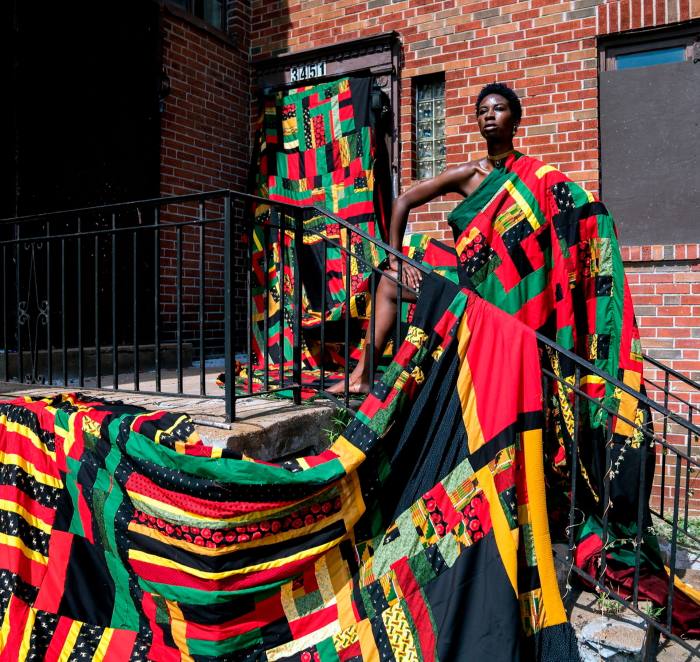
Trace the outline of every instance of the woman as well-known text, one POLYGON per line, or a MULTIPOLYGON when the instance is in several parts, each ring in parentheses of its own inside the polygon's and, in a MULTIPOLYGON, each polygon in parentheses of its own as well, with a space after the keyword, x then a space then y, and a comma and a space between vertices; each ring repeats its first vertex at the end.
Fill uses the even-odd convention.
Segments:
MULTIPOLYGON (((641 347, 613 221, 602 202, 553 167, 513 150, 513 139, 522 115, 520 100, 510 88, 498 83, 485 86, 477 97, 476 112, 479 129, 486 142, 487 157, 447 169, 434 179, 419 183, 395 200, 390 229, 390 245, 400 251, 409 210, 442 195, 456 191, 464 197, 447 219, 453 228, 460 285, 476 294, 638 392, 643 389, 641 347)), ((640 430, 649 424, 649 410, 634 397, 593 374, 580 373, 581 390, 592 399, 578 399, 579 428, 575 430, 573 391, 558 384, 576 381, 575 364, 560 353, 548 350, 542 358, 556 378, 549 382, 544 453, 549 518, 558 537, 564 533, 570 508, 571 450, 577 432, 579 441, 577 507, 587 516, 575 533, 581 544, 575 561, 594 575, 603 546, 602 507, 606 488, 610 498, 608 541, 621 548, 636 534, 638 506, 641 498, 643 532, 651 525, 648 503, 654 473, 654 452, 640 430), (614 466, 607 488, 605 466, 614 466), (601 400, 612 415, 592 403, 601 400), (646 476, 640 491, 640 475, 646 476)), ((396 320, 397 282, 383 277, 377 291, 374 355, 378 357, 396 320)), ((679 595, 679 604, 674 611, 674 628, 680 631, 700 631, 700 612, 696 604, 679 595)), ((367 393, 371 387, 366 351, 349 378, 349 392, 367 393)), ((655 539, 643 536, 652 574, 662 583, 666 580, 655 539)), ((609 557, 606 569, 607 578, 621 587, 630 578, 629 565, 609 557)), ((416 291, 426 290, 421 272, 407 264, 402 268, 402 282, 416 291)), ((437 305, 435 278, 431 273, 430 291, 421 306, 437 305)), ((499 388, 500 376, 494 373, 490 399, 508 398, 499 388)), ((513 346, 491 343, 490 354, 518 352, 513 346)), ((658 600, 651 583, 641 582, 639 593, 658 600)), ((387 274, 398 279, 398 259, 391 255, 387 274)), ((416 301, 415 295, 404 290, 402 300, 416 301)), ((343 392, 343 382, 332 387, 331 392, 343 392)))
MULTIPOLYGON (((503 168, 506 158, 514 153, 513 140, 522 116, 522 107, 517 94, 506 85, 495 83, 486 86, 481 90, 476 103, 476 113, 479 129, 487 144, 487 156, 465 164, 448 168, 436 177, 419 183, 398 197, 393 205, 390 229, 390 245, 400 252, 409 211, 447 193, 458 193, 467 198, 475 191, 494 168, 503 168)), ((391 254, 386 274, 392 278, 382 278, 377 291, 374 346, 375 357, 381 353, 394 323, 397 303, 398 259, 391 254)), ((369 362, 366 349, 370 344, 370 335, 368 330, 364 351, 349 379, 349 393, 368 393, 370 388, 369 362)), ((402 268, 402 282, 419 292, 422 273, 408 264, 402 268)), ((344 392, 344 380, 327 389, 331 394, 344 392)), ((404 290, 402 300, 412 302, 417 300, 412 292, 404 290)))

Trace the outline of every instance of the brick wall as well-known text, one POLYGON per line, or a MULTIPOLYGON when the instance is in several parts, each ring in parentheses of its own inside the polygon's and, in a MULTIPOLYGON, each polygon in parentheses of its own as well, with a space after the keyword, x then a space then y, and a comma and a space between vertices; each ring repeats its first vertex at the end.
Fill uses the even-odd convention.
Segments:
MULTIPOLYGON (((363 3, 352 0, 252 0, 251 51, 255 57, 297 51, 394 30, 400 34, 405 62, 401 74, 401 188, 412 185, 414 155, 412 141, 413 111, 412 78, 443 71, 446 83, 447 165, 460 163, 485 154, 474 118, 475 96, 483 85, 496 79, 510 84, 523 96, 524 118, 515 144, 518 148, 557 167, 595 193, 599 189, 598 72, 596 37, 628 30, 665 25, 700 17, 700 0, 577 0, 562 2, 558 0, 485 0, 470 3, 466 0, 372 0, 363 3)), ((624 248, 624 256, 646 350, 678 370, 698 378, 700 371, 700 265, 697 245, 687 246, 637 246, 624 248)), ((414 211, 408 231, 422 232, 451 241, 445 218, 457 198, 449 196, 414 211)))
MULTIPOLYGON (((249 9, 246 2, 231 2, 228 19, 228 37, 207 29, 166 8, 163 14, 163 63, 172 88, 165 101, 161 124, 161 195, 166 196, 225 188, 242 191, 246 188, 249 154, 249 117, 250 73, 248 65, 248 47, 249 9)), ((223 224, 207 225, 205 257, 206 344, 208 354, 222 353, 224 331, 223 224)), ((198 341, 199 263, 198 229, 191 227, 183 230, 183 312, 185 340, 198 341)), ((176 265, 174 232, 163 235, 161 257, 162 282, 161 291, 164 329, 171 339, 175 326, 176 305, 175 292, 176 265)), ((167 219, 186 218, 197 214, 196 207, 184 206, 176 210, 168 209, 167 219)), ((234 258, 239 296, 243 298, 242 253, 234 258)), ((221 203, 210 205, 209 217, 221 216, 221 203)), ((235 321, 239 325, 242 321, 240 312, 235 321)))
MULTIPOLYGON (((700 381, 700 260, 700 244, 664 246, 623 247, 623 256, 644 348, 647 354, 696 381, 700 381)), ((665 373, 648 363, 644 369, 649 395, 675 413, 687 419, 689 415, 689 403, 696 408, 693 419, 696 425, 700 419, 700 393, 680 380, 670 377, 668 385, 671 391, 684 401, 671 397, 667 401, 661 388, 665 383, 665 373)), ((662 492, 661 475, 665 473, 663 488, 665 511, 672 507, 676 467, 673 456, 667 455, 663 462, 662 448, 658 448, 659 458, 654 489, 653 505, 660 506, 662 492)), ((681 498, 685 499, 687 479, 690 516, 700 516, 700 488, 697 471, 686 472, 687 463, 681 461, 681 498)), ((688 448, 687 432, 679 426, 667 421, 666 426, 669 441, 686 452, 688 448)), ((660 434, 664 429, 663 417, 656 415, 655 420, 655 431, 660 434)), ((691 439, 691 456, 698 460, 698 439, 691 439)))

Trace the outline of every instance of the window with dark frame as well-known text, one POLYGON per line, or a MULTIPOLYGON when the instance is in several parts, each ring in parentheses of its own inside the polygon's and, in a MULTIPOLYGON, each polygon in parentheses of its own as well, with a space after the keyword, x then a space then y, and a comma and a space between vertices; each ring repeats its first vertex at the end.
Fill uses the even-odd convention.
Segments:
POLYGON ((602 71, 618 71, 628 69, 646 67, 677 62, 690 62, 697 61, 700 56, 698 37, 700 33, 700 26, 674 33, 639 35, 625 40, 609 42, 601 48, 600 66, 602 71))
POLYGON ((175 6, 219 30, 225 31, 226 24, 225 19, 226 0, 166 0, 168 4, 175 6))
POLYGON ((700 133, 698 129, 697 110, 700 106, 700 21, 692 21, 682 25, 599 38, 599 85, 600 193, 615 218, 621 243, 626 245, 673 244, 697 241, 697 210, 700 206, 700 133))
POLYGON ((428 179, 438 174, 444 170, 446 162, 445 127, 445 80, 442 74, 417 78, 414 81, 415 111, 415 133, 414 137, 415 157, 415 171, 416 179, 428 179))

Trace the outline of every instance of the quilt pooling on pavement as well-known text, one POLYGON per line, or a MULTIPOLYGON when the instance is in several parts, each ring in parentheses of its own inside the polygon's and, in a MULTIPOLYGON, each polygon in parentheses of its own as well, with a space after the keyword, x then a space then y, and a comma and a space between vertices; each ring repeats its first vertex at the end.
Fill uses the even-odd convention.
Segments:
POLYGON ((428 276, 410 328, 393 361, 342 436, 325 452, 280 464, 258 462, 200 444, 189 418, 67 396, 43 400, 20 399, 0 405, 0 575, 0 648, 7 659, 66 659, 70 653, 94 660, 389 660, 576 659, 575 641, 560 600, 552 559, 544 494, 540 373, 534 334, 516 320, 443 278, 428 276))

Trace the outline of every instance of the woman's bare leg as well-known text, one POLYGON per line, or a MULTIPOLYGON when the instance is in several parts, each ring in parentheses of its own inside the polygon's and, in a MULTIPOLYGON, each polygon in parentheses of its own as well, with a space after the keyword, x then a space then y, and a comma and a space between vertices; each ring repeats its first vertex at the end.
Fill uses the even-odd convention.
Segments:
MULTIPOLYGON (((374 353, 375 367, 383 350, 392 328, 395 324, 397 307, 397 283, 389 278, 381 278, 377 289, 374 313, 375 319, 374 344, 374 353)), ((349 392, 361 394, 369 392, 371 386, 370 381, 370 364, 368 350, 371 343, 371 323, 366 332, 363 350, 356 366, 349 377, 349 392)), ((343 393, 345 389, 345 380, 341 380, 326 390, 330 393, 343 393)), ((402 291, 402 301, 415 302, 416 296, 404 287, 402 291)), ((386 275, 398 280, 398 273, 394 271, 385 271, 386 275)))

